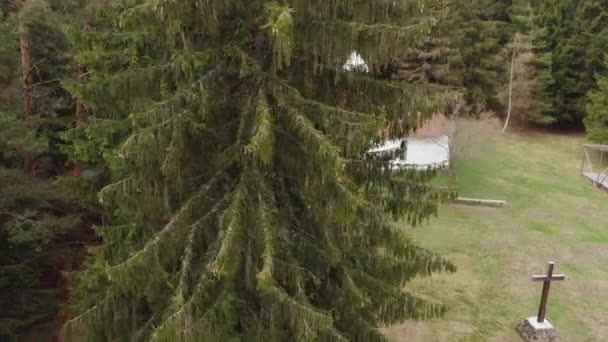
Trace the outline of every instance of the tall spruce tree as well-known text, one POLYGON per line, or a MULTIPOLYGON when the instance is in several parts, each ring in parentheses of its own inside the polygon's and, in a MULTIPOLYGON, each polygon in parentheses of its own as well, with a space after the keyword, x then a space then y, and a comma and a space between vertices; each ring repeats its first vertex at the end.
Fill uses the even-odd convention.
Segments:
POLYGON ((71 62, 68 55, 68 41, 64 33, 65 21, 74 14, 80 5, 77 0, 19 0, 0 2, 0 38, 3 44, 0 50, 0 71, 3 71, 0 80, 0 105, 2 110, 21 119, 21 124, 27 133, 45 142, 31 149, 24 146, 20 151, 23 167, 28 173, 46 176, 55 175, 63 171, 63 158, 59 150, 60 135, 70 125, 73 102, 70 95, 61 84, 62 78, 67 77, 71 68, 71 62))
POLYGON ((502 46, 509 41, 510 36, 506 21, 510 19, 506 11, 508 4, 502 1, 480 0, 469 1, 461 0, 450 0, 453 13, 450 19, 451 23, 451 30, 450 34, 453 48, 448 58, 451 72, 459 77, 462 85, 465 89, 465 99, 471 104, 483 103, 494 106, 497 102, 496 95, 502 72, 502 66, 497 56, 502 46))
POLYGON ((530 117, 534 121, 543 124, 549 124, 556 123, 560 117, 556 113, 556 109, 559 98, 558 94, 559 88, 555 72, 561 68, 555 61, 554 56, 564 44, 560 44, 571 22, 571 16, 574 11, 574 7, 572 1, 562 1, 552 2, 540 0, 536 5, 532 28, 530 35, 533 46, 534 59, 532 72, 534 79, 533 95, 536 101, 532 108, 530 117))
POLYGON ((401 289, 408 280, 442 270, 454 271, 454 266, 434 253, 416 246, 392 221, 404 217, 414 225, 435 212, 437 203, 450 196, 425 184, 434 171, 391 171, 386 160, 362 159, 363 153, 378 139, 405 133, 438 107, 436 89, 384 81, 375 77, 419 40, 435 23, 420 2, 384 0, 380 1, 295 0, 279 1, 126 0, 102 6, 79 43, 83 48, 77 59, 91 72, 88 81, 70 86, 75 95, 99 115, 75 132, 77 155, 108 165, 114 182, 102 189, 99 196, 113 216, 99 231, 105 244, 96 250, 88 270, 80 275, 76 293, 78 312, 65 328, 66 338, 79 341, 111 341, 134 340, 180 341, 383 340, 378 327, 412 318, 435 317, 443 312, 443 306, 401 289), (354 48, 369 64, 370 74, 344 71, 341 66, 354 48))
POLYGON ((555 90, 555 79, 552 73, 553 55, 549 42, 548 31, 546 28, 541 28, 536 25, 533 25, 529 34, 532 45, 533 56, 531 62, 531 76, 533 83, 531 90, 531 95, 534 100, 527 115, 530 121, 541 124, 552 124, 558 120, 553 113, 553 103, 554 99, 553 94, 555 90))
MULTIPOLYGON (((597 89, 593 90, 588 93, 588 102, 586 106, 586 115, 584 122, 588 137, 592 141, 601 144, 608 144, 608 77, 605 75, 597 75, 597 89)), ((605 61, 605 64, 608 68, 608 57, 605 61)))
POLYGON ((440 21, 432 28, 430 32, 421 38, 421 44, 410 47, 409 51, 405 57, 394 65, 391 71, 391 78, 397 80, 404 81, 409 83, 430 84, 428 83, 455 86, 459 86, 463 85, 458 75, 457 75, 450 69, 449 56, 455 53, 455 40, 451 33, 454 27, 462 24, 448 19, 453 17, 455 13, 455 8, 451 5, 451 0, 442 0, 433 3, 430 10, 434 12, 434 16, 440 21))

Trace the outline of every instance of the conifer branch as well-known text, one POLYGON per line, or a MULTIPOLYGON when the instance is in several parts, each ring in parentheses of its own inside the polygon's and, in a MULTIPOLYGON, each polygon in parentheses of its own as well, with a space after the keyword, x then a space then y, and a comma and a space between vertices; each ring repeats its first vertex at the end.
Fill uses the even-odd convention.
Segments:
POLYGON ((378 0, 372 3, 355 0, 289 0, 288 2, 295 8, 296 12, 305 14, 308 17, 323 19, 338 19, 346 17, 357 22, 371 23, 390 22, 399 21, 399 19, 408 18, 421 12, 420 4, 425 2, 408 1, 378 0))
POLYGON ((316 57, 325 63, 330 64, 337 58, 346 58, 354 48, 360 51, 370 67, 375 70, 380 66, 385 65, 393 59, 404 56, 411 47, 419 43, 418 38, 429 32, 436 23, 434 18, 424 18, 417 22, 406 26, 402 26, 383 23, 371 24, 338 19, 326 20, 320 20, 299 18, 304 20, 296 21, 298 35, 294 38, 302 41, 301 46, 306 51, 312 51, 316 57))
POLYGON ((445 306, 431 302, 423 298, 411 294, 404 291, 395 291, 393 287, 388 284, 362 272, 359 272, 355 274, 358 281, 371 287, 378 295, 373 298, 374 305, 379 310, 378 317, 378 323, 385 325, 393 324, 402 321, 406 316, 415 319, 427 319, 439 317, 445 310, 445 306))
MULTIPOLYGON (((329 66, 317 65, 316 72, 305 75, 304 83, 306 88, 300 90, 315 94, 314 100, 327 103, 336 103, 342 108, 356 112, 375 114, 390 123, 399 123, 403 130, 407 127, 414 128, 418 126, 418 113, 425 118, 445 107, 445 102, 442 97, 448 93, 447 89, 432 85, 418 85, 380 80, 361 74, 343 71, 329 66), (332 98, 327 96, 333 94, 332 98)), ((304 63, 299 66, 305 68, 311 68, 304 63)))
MULTIPOLYGON (((274 266, 273 266, 275 254, 275 238, 277 235, 274 230, 275 224, 271 220, 270 216, 273 211, 268 206, 262 197, 260 195, 257 211, 257 220, 256 225, 261 233, 261 242, 263 246, 262 251, 262 256, 263 266, 256 276, 258 283, 258 287, 263 287, 272 286, 273 282, 273 276, 274 266)), ((263 183, 261 186, 264 187, 263 183)))
POLYGON ((296 318, 298 326, 294 326, 295 329, 300 331, 302 338, 308 340, 315 337, 318 333, 329 332, 332 330, 333 318, 328 314, 320 312, 309 305, 300 302, 290 296, 281 288, 274 286, 265 286, 260 288, 264 294, 273 299, 285 311, 289 312, 290 316, 296 318))
POLYGON ((265 9, 266 23, 261 27, 267 30, 271 39, 274 55, 274 66, 277 70, 281 70, 285 67, 289 67, 292 59, 294 42, 293 41, 293 25, 294 27, 293 16, 294 10, 287 6, 282 6, 275 2, 270 2, 266 4, 265 9))
POLYGON ((198 309, 196 319, 193 313, 188 311, 193 303, 192 301, 167 319, 156 328, 153 333, 151 339, 153 341, 163 341, 172 342, 177 338, 181 341, 218 340, 222 332, 219 328, 214 332, 214 327, 221 327, 221 323, 215 320, 229 314, 226 312, 232 310, 237 300, 234 295, 226 291, 222 292, 211 297, 211 302, 203 308, 198 309))
MULTIPOLYGON (((183 204, 180 209, 173 217, 170 222, 165 225, 163 229, 158 233, 141 249, 124 261, 116 265, 110 266, 107 271, 108 277, 110 281, 117 280, 112 278, 125 276, 127 278, 129 274, 138 273, 134 268, 139 267, 147 260, 151 258, 157 260, 158 253, 161 249, 161 244, 167 243, 166 239, 170 237, 169 234, 179 237, 181 233, 173 232, 174 230, 185 226, 183 221, 187 220, 190 216, 194 206, 198 204, 200 200, 203 200, 212 188, 226 176, 222 170, 207 183, 203 186, 183 204)), ((178 253, 180 251, 172 251, 178 253)), ((127 282, 122 283, 127 285, 127 282)), ((164 246, 166 249, 168 246, 164 246)))
POLYGON ((197 236, 202 229, 206 227, 205 225, 211 222, 221 210, 223 210, 228 198, 230 198, 229 193, 228 193, 220 200, 202 217, 189 227, 190 230, 188 235, 187 244, 185 248, 179 273, 180 274, 176 293, 173 300, 176 306, 179 307, 183 305, 184 299, 187 295, 187 278, 192 275, 190 267, 191 268, 195 252, 194 249, 197 242, 197 236))
POLYGON ((214 261, 210 264, 210 272, 218 278, 222 278, 233 274, 236 270, 237 264, 241 258, 241 254, 237 250, 238 242, 242 236, 242 233, 245 228, 246 200, 248 196, 246 183, 242 177, 234 194, 230 205, 222 218, 222 224, 223 228, 218 239, 219 249, 214 261))
POLYGON ((285 129, 289 130, 304 143, 302 146, 311 155, 318 165, 319 169, 324 171, 339 179, 343 171, 343 160, 337 148, 320 132, 313 125, 305 116, 288 107, 282 109, 286 115, 281 115, 287 120, 285 129))
POLYGON ((269 105, 263 91, 260 92, 256 100, 255 113, 255 119, 252 138, 244 148, 245 152, 252 156, 252 158, 264 165, 268 165, 272 162, 273 154, 273 145, 274 141, 273 134, 274 128, 269 105))

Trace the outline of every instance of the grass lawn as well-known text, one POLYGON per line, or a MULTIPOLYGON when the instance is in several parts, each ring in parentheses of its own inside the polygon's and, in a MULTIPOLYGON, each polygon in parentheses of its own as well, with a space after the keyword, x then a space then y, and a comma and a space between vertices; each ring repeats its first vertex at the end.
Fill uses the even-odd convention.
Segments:
POLYGON ((608 341, 608 193, 600 191, 579 175, 583 138, 579 136, 554 135, 538 133, 500 135, 499 128, 495 123, 462 121, 456 138, 455 175, 452 180, 461 196, 508 200, 509 208, 501 209, 445 206, 440 209, 439 215, 423 227, 412 229, 405 226, 420 244, 446 256, 459 266, 458 272, 414 281, 408 287, 446 303, 450 309, 444 319, 427 322, 411 322, 387 328, 385 332, 391 341, 521 341, 513 328, 522 318, 536 315, 542 284, 531 282, 530 275, 545 273, 547 261, 556 261, 555 273, 566 273, 567 281, 552 283, 547 316, 556 327, 562 341, 608 341))

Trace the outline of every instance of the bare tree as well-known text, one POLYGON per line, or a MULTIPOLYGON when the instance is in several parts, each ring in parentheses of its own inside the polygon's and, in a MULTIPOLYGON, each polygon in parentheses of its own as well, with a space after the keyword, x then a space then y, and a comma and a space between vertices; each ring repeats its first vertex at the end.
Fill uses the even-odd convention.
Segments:
POLYGON ((513 113, 523 116, 528 112, 532 102, 531 87, 532 89, 532 81, 528 74, 533 55, 531 45, 522 34, 519 33, 514 36, 513 40, 506 49, 510 55, 510 73, 507 99, 507 114, 503 128, 502 133, 506 132, 513 113))

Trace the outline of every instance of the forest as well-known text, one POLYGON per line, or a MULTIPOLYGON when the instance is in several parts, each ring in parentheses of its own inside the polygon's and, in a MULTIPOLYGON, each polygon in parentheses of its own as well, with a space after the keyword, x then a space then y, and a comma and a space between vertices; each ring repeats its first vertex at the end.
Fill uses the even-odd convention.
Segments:
POLYGON ((0 0, 0 307, 0 341, 263 341, 386 340, 380 328, 408 320, 438 318, 451 308, 438 301, 403 289, 410 279, 457 271, 458 264, 419 244, 393 224, 400 219, 415 227, 437 214, 438 206, 456 195, 432 183, 438 170, 390 170, 387 158, 363 158, 372 144, 408 134, 437 112, 475 118, 489 110, 504 123, 504 130, 520 128, 584 132, 591 143, 608 144, 608 2, 597 0, 135 0, 0 0), (354 50, 367 62, 367 70, 345 70, 342 66, 354 50))

